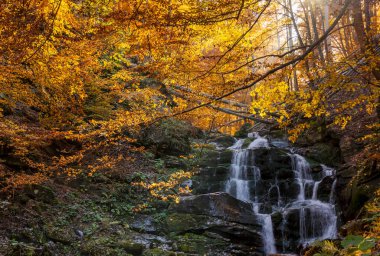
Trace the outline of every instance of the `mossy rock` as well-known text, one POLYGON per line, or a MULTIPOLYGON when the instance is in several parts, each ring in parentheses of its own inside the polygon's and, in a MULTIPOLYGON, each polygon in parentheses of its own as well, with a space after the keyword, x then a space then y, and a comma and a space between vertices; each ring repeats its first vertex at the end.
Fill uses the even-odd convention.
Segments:
POLYGON ((27 186, 24 190, 20 192, 18 199, 22 202, 26 202, 30 199, 48 204, 53 205, 58 203, 55 192, 49 187, 36 184, 32 184, 32 185, 27 186))
POLYGON ((339 148, 329 144, 321 143, 317 143, 312 146, 305 149, 304 155, 308 158, 317 162, 325 164, 329 166, 337 166, 341 161, 340 149, 339 148))
POLYGON ((175 247, 177 247, 177 250, 186 253, 193 253, 198 255, 202 255, 207 254, 210 252, 216 253, 215 251, 218 249, 226 246, 226 242, 222 240, 218 239, 210 238, 206 236, 190 233, 186 233, 183 235, 172 237, 175 242, 175 247))
POLYGON ((133 242, 129 240, 120 240, 115 243, 116 247, 118 247, 123 248, 126 252, 131 254, 134 255, 141 255, 143 251, 145 248, 145 246, 141 244, 133 242))
POLYGON ((347 196, 348 202, 348 206, 346 212, 345 210, 345 214, 348 218, 353 217, 357 214, 364 205, 371 197, 372 196, 369 190, 364 186, 362 186, 358 185, 357 181, 354 181, 350 187, 349 185, 346 189, 350 196, 347 196))
POLYGON ((100 237, 98 238, 94 238, 86 239, 82 244, 80 250, 82 254, 94 256, 100 256, 102 255, 101 251, 103 250, 106 251, 106 248, 108 244, 109 244, 111 239, 109 238, 104 237, 100 237))
POLYGON ((54 226, 54 224, 49 224, 44 227, 45 234, 48 239, 53 241, 55 242, 59 242, 63 244, 70 244, 76 240, 76 236, 73 230, 69 228, 54 226))
POLYGON ((18 255, 27 256, 34 256, 41 255, 38 251, 38 249, 33 246, 27 244, 21 243, 16 244, 18 245, 13 245, 11 249, 5 254, 3 255, 10 256, 20 256, 18 255))
POLYGON ((199 161, 199 166, 204 167, 216 167, 220 165, 229 165, 231 162, 233 152, 229 150, 218 151, 216 150, 208 150, 203 154, 199 161))
POLYGON ((115 240, 110 237, 98 237, 100 238, 95 238, 85 241, 82 245, 80 250, 82 254, 93 256, 118 256, 131 255, 135 256, 142 255, 142 253, 145 248, 143 245, 133 242, 129 240, 115 240))
POLYGON ((40 244, 47 242, 46 240, 46 236, 44 234, 40 229, 34 228, 35 229, 30 228, 27 228, 23 229, 19 232, 12 234, 11 237, 13 240, 27 242, 41 243, 40 244))
POLYGON ((242 148, 248 148, 248 147, 253 140, 254 139, 248 138, 247 137, 244 141, 243 146, 242 144, 242 148))
POLYGON ((173 256, 182 255, 180 254, 172 251, 168 251, 158 248, 153 248, 155 249, 150 249, 146 250, 143 252, 143 256, 173 256))
POLYGON ((207 217, 191 214, 174 213, 169 215, 166 219, 165 228, 167 232, 174 232, 178 233, 186 231, 193 229, 197 229, 202 223, 207 221, 207 217))
POLYGON ((211 143, 215 143, 220 146, 224 147, 228 147, 232 146, 235 142, 235 138, 231 136, 227 135, 220 135, 213 138, 208 140, 210 141, 207 142, 211 143))

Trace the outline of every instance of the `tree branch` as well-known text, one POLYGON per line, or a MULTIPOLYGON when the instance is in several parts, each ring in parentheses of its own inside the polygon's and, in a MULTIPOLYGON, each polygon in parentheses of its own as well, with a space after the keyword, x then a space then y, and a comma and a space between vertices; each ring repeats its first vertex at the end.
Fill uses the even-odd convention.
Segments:
POLYGON ((209 105, 215 102, 225 98, 235 93, 252 87, 269 76, 269 75, 273 74, 282 69, 290 65, 296 64, 303 59, 318 46, 328 37, 330 33, 335 27, 346 11, 348 7, 352 0, 346 0, 344 5, 337 17, 331 25, 321 37, 317 40, 302 54, 295 58, 276 67, 268 71, 248 85, 242 86, 227 93, 217 97, 213 100, 185 110, 171 115, 160 117, 157 121, 165 118, 178 116, 195 110, 209 105))

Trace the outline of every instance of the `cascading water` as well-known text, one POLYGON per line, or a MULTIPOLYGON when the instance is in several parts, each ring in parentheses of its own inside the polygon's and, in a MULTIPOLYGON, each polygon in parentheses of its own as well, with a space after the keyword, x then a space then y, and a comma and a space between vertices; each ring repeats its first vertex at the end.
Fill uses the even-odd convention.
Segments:
POLYGON ((304 245, 319 239, 335 238, 337 230, 337 220, 334 203, 335 178, 326 200, 320 198, 318 191, 325 178, 332 180, 335 174, 334 169, 321 165, 322 171, 318 174, 313 174, 309 164, 303 156, 288 152, 288 160, 290 157, 294 183, 290 181, 279 181, 277 176, 282 172, 276 170, 269 179, 267 174, 263 179, 261 171, 256 162, 257 158, 256 151, 270 151, 272 146, 266 138, 261 137, 256 133, 252 133, 247 136, 255 139, 244 149, 245 139, 237 140, 234 145, 229 148, 233 153, 230 169, 230 174, 225 186, 225 191, 237 199, 251 203, 253 211, 262 226, 262 234, 264 245, 264 250, 266 254, 276 253, 277 249, 282 252, 289 252, 299 245, 304 245), (293 195, 288 195, 288 191, 284 190, 284 185, 292 184, 298 192, 293 195), (273 216, 280 216, 280 222, 272 223, 273 216), (279 231, 274 235, 274 229, 279 231), (294 231, 295 227, 299 231, 294 231), (294 223, 298 218, 298 222, 294 223))
POLYGON ((238 140, 234 145, 229 148, 233 150, 233 155, 230 170, 230 177, 226 184, 225 191, 237 199, 251 203, 253 211, 257 216, 262 226, 262 235, 264 243, 264 250, 266 254, 272 253, 276 253, 275 241, 271 216, 267 214, 260 213, 260 203, 258 197, 258 184, 261 179, 260 169, 253 164, 254 160, 253 149, 263 147, 269 147, 268 141, 257 134, 255 134, 256 139, 249 145, 247 149, 242 149, 245 140, 243 139, 238 140), (251 189, 250 184, 252 184, 253 196, 251 198, 251 189))
MULTIPOLYGON (((322 178, 316 181, 312 178, 310 165, 305 158, 297 154, 292 154, 291 156, 293 169, 296 174, 296 178, 299 185, 299 193, 296 201, 290 204, 290 209, 300 209, 299 216, 299 227, 300 243, 307 244, 319 239, 336 238, 336 227, 337 219, 334 206, 329 202, 321 202, 318 198, 318 187, 325 177, 334 175, 336 171, 321 164, 322 170, 322 178), (310 198, 306 195, 307 187, 312 187, 312 194, 310 198)), ((333 193, 333 189, 331 193, 333 193)))

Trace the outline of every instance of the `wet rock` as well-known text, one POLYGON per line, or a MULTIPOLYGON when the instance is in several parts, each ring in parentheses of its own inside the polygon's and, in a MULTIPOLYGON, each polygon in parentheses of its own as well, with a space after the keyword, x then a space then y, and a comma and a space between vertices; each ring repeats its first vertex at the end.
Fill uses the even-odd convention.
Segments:
POLYGON ((215 180, 215 179, 219 180, 223 180, 225 181, 230 172, 230 166, 218 165, 220 166, 208 168, 202 168, 199 173, 199 176, 202 176, 202 180, 203 178, 210 179, 215 180))
POLYGON ((266 179, 275 179, 276 175, 279 174, 283 176, 281 177, 287 176, 290 178, 294 176, 292 170, 291 159, 287 152, 281 149, 275 148, 260 148, 254 150, 254 162, 256 166, 260 168, 261 172, 261 178, 265 180, 266 179))
POLYGON ((148 215, 136 215, 133 220, 129 225, 130 228, 138 232, 142 232, 152 234, 157 234, 158 232, 157 224, 153 217, 148 215))
POLYGON ((262 249, 263 245, 261 234, 261 227, 233 222, 224 220, 220 218, 186 213, 171 213, 166 220, 166 233, 174 234, 178 235, 186 233, 204 234, 207 237, 220 240, 226 242, 237 244, 244 244, 252 246, 262 249))
POLYGON ((324 177, 318 187, 317 199, 318 199, 325 202, 329 202, 331 191, 333 188, 334 179, 336 179, 332 176, 326 176, 328 177, 324 177))
POLYGON ((218 217, 231 221, 241 223, 255 225, 259 225, 257 218, 253 215, 251 204, 241 201, 231 196, 227 193, 223 192, 214 193, 206 194, 184 197, 181 198, 180 203, 174 206, 173 209, 176 211, 184 213, 188 213, 218 217))
POLYGON ((209 150, 203 153, 203 155, 199 162, 199 166, 202 167, 216 167, 220 165, 226 164, 230 164, 232 156, 232 152, 229 150, 218 151, 216 150, 209 150))
POLYGON ((217 192, 222 191, 224 190, 226 182, 222 179, 220 180, 216 180, 208 183, 206 179, 205 180, 201 180, 201 178, 199 181, 195 181, 194 185, 193 194, 204 194, 217 192))
POLYGON ((291 145, 285 140, 279 139, 271 139, 270 141, 270 145, 277 148, 287 148, 291 145))
POLYGON ((163 250, 171 250, 171 246, 172 242, 165 237, 151 234, 140 233, 136 233, 131 236, 133 242, 142 245, 146 248, 159 248, 163 250))

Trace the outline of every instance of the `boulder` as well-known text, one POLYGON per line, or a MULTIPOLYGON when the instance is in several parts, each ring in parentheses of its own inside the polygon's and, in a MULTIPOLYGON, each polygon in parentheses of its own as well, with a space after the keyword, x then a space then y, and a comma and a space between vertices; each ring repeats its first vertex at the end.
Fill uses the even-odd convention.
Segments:
POLYGON ((232 156, 232 152, 229 150, 225 150, 221 151, 217 150, 208 150, 204 152, 203 151, 203 156, 201 158, 199 162, 199 166, 204 167, 216 167, 220 165, 227 165, 231 163, 232 156))
POLYGON ((148 215, 135 215, 131 223, 129 225, 130 228, 135 231, 140 232, 151 234, 156 234, 158 231, 157 224, 153 217, 148 215))
POLYGON ((223 192, 214 193, 182 197, 179 204, 178 204, 173 207, 177 212, 188 213, 218 217, 230 221, 245 224, 255 225, 259 225, 257 218, 253 213, 251 204, 239 200, 231 196, 227 193, 223 192))
POLYGON ((77 237, 72 229, 68 228, 63 228, 49 224, 44 227, 45 234, 48 239, 54 242, 59 242, 63 244, 70 244, 76 240, 77 240, 77 237))

